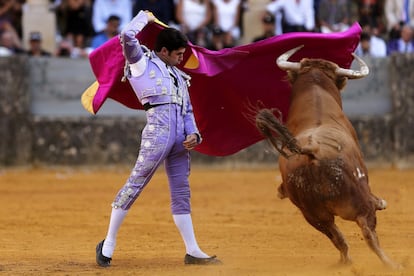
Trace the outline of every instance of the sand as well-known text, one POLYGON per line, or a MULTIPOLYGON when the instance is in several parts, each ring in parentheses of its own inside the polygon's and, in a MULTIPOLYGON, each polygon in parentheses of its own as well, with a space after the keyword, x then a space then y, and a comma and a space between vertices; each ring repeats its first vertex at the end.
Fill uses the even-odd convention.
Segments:
POLYGON ((109 220, 110 204, 129 173, 129 167, 81 168, 22 168, 4 169, 0 171, 0 201, 2 205, 0 213, 0 275, 388 275, 414 275, 414 268, 412 254, 414 246, 414 170, 370 169, 371 190, 388 201, 388 209, 377 212, 377 231, 382 247, 391 258, 403 266, 401 270, 392 270, 383 265, 379 259, 367 246, 356 223, 337 218, 337 223, 348 241, 350 254, 353 260, 351 265, 339 265, 339 253, 327 238, 306 223, 298 209, 287 199, 281 200, 276 197, 276 189, 280 181, 279 171, 276 167, 242 168, 193 167, 191 175, 193 218, 197 239, 202 249, 209 254, 216 254, 224 263, 219 266, 187 266, 183 264, 185 249, 170 213, 168 187, 164 172, 161 167, 146 189, 133 206, 119 232, 117 248, 110 268, 99 268, 95 262, 95 246, 105 236, 109 220))

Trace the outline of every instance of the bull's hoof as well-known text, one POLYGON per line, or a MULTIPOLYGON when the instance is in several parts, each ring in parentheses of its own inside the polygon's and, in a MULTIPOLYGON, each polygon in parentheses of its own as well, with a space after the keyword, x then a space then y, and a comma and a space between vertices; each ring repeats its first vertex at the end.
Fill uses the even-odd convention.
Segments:
POLYGON ((341 256, 339 263, 341 265, 351 265, 353 263, 351 258, 348 256, 341 256))
POLYGON ((286 195, 284 190, 282 186, 283 185, 280 185, 277 190, 278 190, 278 194, 277 195, 279 199, 283 199, 287 197, 287 195, 286 195))
POLYGON ((386 209, 387 205, 387 202, 383 199, 378 199, 378 201, 376 203, 376 209, 378 210, 382 210, 386 209))

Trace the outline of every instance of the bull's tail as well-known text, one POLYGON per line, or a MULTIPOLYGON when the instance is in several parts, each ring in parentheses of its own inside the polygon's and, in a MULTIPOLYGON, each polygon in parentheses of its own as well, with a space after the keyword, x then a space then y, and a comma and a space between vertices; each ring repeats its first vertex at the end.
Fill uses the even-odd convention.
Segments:
POLYGON ((283 125, 281 117, 281 112, 278 110, 264 109, 258 111, 256 118, 256 126, 259 130, 268 140, 280 154, 286 158, 290 155, 283 149, 286 148, 293 154, 303 154, 313 156, 312 152, 308 150, 301 148, 298 143, 294 136, 290 133, 286 126, 283 125), (277 111, 278 117, 274 115, 274 111, 277 111))

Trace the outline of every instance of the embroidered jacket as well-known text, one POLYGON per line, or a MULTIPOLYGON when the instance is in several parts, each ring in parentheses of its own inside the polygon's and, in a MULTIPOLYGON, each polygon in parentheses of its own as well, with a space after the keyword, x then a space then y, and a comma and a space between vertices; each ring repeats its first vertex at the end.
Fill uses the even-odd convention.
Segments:
POLYGON ((152 105, 169 103, 176 104, 181 106, 184 118, 186 135, 196 133, 200 137, 198 129, 196 125, 190 100, 188 89, 190 78, 189 76, 174 66, 168 66, 156 55, 154 51, 149 51, 145 46, 141 45, 136 37, 137 33, 141 31, 148 22, 147 16, 144 11, 140 11, 126 27, 121 31, 121 42, 124 56, 126 60, 125 76, 127 77, 138 99, 143 105, 147 103, 152 105))

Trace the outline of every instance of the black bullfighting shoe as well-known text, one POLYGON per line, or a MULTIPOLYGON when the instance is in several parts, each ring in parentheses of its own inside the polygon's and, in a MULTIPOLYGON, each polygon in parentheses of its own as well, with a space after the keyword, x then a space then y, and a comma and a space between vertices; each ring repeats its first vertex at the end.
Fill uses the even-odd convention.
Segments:
POLYGON ((96 247, 96 261, 99 266, 104 267, 109 267, 112 259, 107 257, 102 254, 102 249, 104 241, 103 239, 96 247))
POLYGON ((184 259, 184 263, 186 264, 193 265, 219 265, 223 263, 215 257, 217 256, 213 256, 208 258, 200 258, 194 257, 188 254, 186 254, 184 259))

